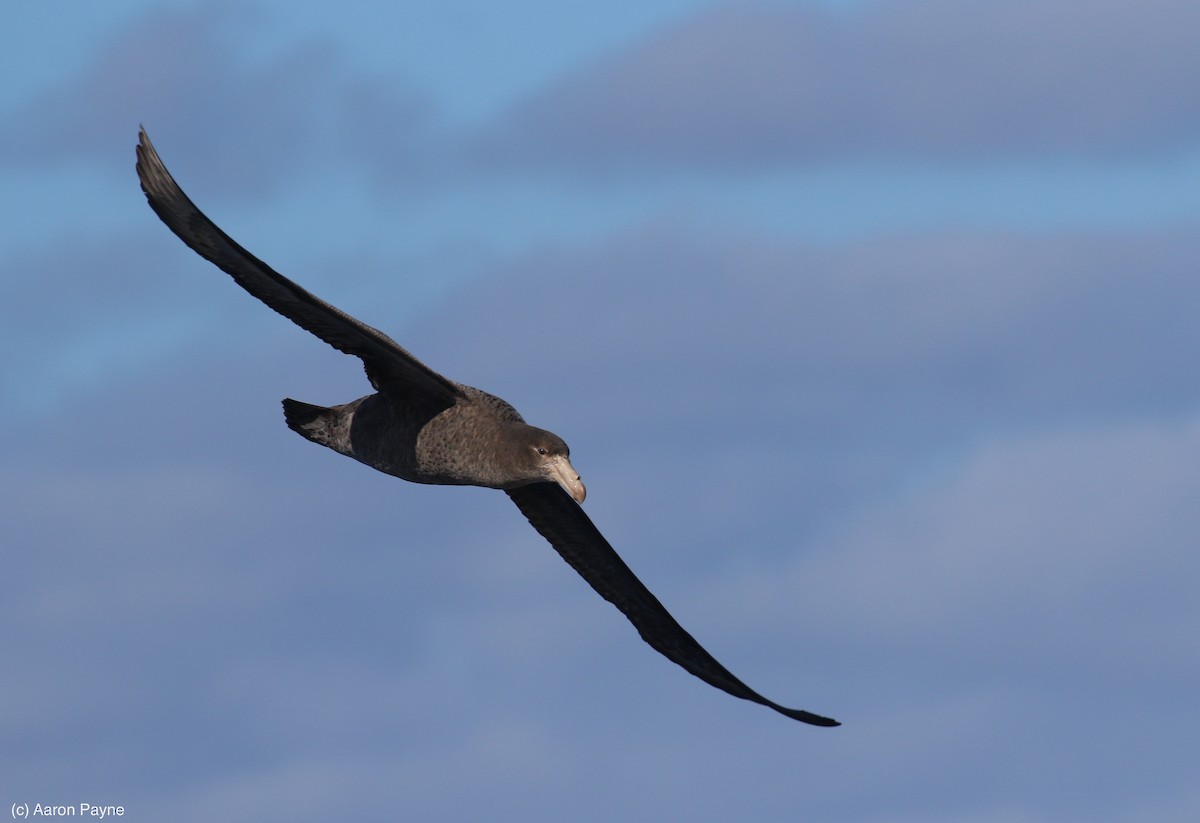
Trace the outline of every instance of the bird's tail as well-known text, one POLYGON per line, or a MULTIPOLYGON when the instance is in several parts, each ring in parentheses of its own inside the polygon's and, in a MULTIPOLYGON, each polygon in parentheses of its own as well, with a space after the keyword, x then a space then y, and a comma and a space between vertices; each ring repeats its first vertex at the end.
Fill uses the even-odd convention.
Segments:
POLYGON ((332 447, 333 428, 336 421, 337 410, 326 407, 310 404, 288 398, 282 401, 285 419, 289 428, 311 441, 325 446, 332 447))

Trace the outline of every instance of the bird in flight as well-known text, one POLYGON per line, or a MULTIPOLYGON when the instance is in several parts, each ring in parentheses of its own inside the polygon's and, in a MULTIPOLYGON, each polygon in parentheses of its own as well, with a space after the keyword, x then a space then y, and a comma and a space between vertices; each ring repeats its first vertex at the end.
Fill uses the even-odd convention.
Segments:
POLYGON ((533 526, 600 596, 617 606, 651 647, 701 680, 736 697, 761 704, 791 718, 817 726, 838 726, 838 721, 805 711, 784 707, 756 693, 718 662, 678 623, 627 566, 581 508, 587 490, 570 462, 568 445, 556 434, 528 425, 509 403, 488 393, 451 380, 427 367, 386 335, 326 303, 277 272, 240 246, 198 209, 169 174, 144 130, 140 130, 136 166, 141 186, 153 211, 187 246, 231 276, 247 292, 337 350, 361 358, 374 393, 340 406, 324 407, 285 398, 283 408, 286 424, 301 436, 381 471, 415 483, 479 486, 504 490, 533 526))

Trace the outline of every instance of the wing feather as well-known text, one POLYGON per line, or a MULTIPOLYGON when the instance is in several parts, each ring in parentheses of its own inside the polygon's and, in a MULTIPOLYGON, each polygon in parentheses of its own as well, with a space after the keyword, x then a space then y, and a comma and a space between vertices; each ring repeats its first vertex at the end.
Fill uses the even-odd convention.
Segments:
POLYGON ((456 384, 426 366, 386 335, 325 302, 277 272, 239 245, 200 211, 181 189, 166 168, 143 128, 139 133, 137 152, 137 173, 150 206, 164 223, 191 249, 230 275, 243 288, 268 306, 338 350, 362 359, 371 382, 379 391, 420 392, 451 405, 460 394, 456 384))

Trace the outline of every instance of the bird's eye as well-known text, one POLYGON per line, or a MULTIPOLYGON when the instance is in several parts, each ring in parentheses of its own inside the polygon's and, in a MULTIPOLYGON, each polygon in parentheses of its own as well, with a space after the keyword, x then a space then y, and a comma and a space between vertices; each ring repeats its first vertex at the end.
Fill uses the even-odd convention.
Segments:
POLYGON ((539 455, 545 455, 547 454, 547 450, 543 447, 539 447, 538 446, 537 451, 539 455))

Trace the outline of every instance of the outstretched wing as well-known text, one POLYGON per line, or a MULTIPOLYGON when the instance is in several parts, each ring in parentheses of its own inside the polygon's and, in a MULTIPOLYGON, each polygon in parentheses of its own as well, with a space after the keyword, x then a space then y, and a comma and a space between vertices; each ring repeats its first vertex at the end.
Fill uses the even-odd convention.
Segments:
POLYGON ((838 721, 805 711, 783 707, 753 691, 711 656, 668 612, 627 566, 579 506, 556 483, 537 483, 506 491, 534 527, 601 596, 616 606, 631 622, 645 641, 666 657, 709 684, 734 696, 766 706, 794 719, 817 726, 838 726, 838 721))
POLYGON ((275 271, 235 242, 200 211, 186 195, 168 172, 143 128, 139 133, 137 152, 137 173, 150 206, 167 226, 194 251, 233 277, 240 286, 271 308, 340 351, 362 359, 369 378, 377 390, 387 392, 420 393, 451 405, 460 394, 456 384, 424 365, 386 335, 323 301, 275 271))

